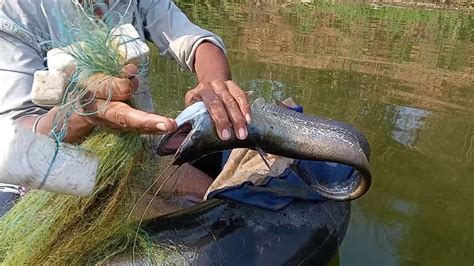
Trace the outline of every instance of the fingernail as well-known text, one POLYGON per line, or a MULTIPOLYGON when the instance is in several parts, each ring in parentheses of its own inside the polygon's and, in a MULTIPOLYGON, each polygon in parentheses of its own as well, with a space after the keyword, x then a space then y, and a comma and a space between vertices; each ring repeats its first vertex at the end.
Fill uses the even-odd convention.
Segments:
POLYGON ((224 129, 223 131, 222 129, 222 139, 225 140, 229 140, 230 138, 230 133, 228 129, 224 129))
POLYGON ((249 124, 251 123, 251 119, 250 114, 247 113, 245 117, 246 117, 246 121, 248 125, 249 124))
POLYGON ((239 139, 243 140, 244 139, 247 137, 247 130, 244 128, 240 128, 238 131, 239 139))
POLYGON ((156 124, 157 129, 158 129, 162 131, 168 131, 168 129, 165 123, 161 122, 160 122, 156 124))

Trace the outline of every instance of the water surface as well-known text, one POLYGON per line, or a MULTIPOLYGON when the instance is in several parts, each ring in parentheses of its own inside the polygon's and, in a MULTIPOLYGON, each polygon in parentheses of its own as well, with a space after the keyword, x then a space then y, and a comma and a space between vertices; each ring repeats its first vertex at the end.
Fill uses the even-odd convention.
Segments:
MULTIPOLYGON (((226 44, 235 80, 246 90, 253 90, 268 98, 282 98, 290 96, 305 107, 306 112, 352 123, 367 135, 373 150, 371 162, 374 180, 371 190, 361 199, 355 202, 350 225, 345 240, 333 265, 473 265, 474 259, 474 21, 470 1, 458 1, 447 9, 438 9, 428 4, 421 8, 406 7, 402 2, 389 7, 376 4, 352 3, 345 1, 304 3, 272 0, 234 1, 198 1, 182 0, 177 2, 196 23, 221 35, 226 44)), ((156 90, 155 99, 159 112, 174 116, 183 108, 184 93, 196 83, 193 76, 181 70, 173 61, 153 57, 153 83, 156 90)))

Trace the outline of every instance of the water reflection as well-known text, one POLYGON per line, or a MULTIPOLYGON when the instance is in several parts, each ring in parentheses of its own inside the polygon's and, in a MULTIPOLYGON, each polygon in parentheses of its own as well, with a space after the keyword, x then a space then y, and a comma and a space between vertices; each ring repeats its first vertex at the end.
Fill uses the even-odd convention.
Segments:
POLYGON ((272 80, 263 80, 257 79, 259 80, 251 80, 247 82, 242 83, 241 86, 244 86, 250 93, 250 100, 253 100, 262 97, 268 100, 276 100, 283 101, 286 97, 285 90, 286 86, 283 82, 272 80))
MULTIPOLYGON (((201 1, 179 0, 179 4, 193 21, 221 35, 226 42, 235 79, 247 90, 254 90, 269 98, 292 96, 307 112, 352 123, 367 135, 373 150, 371 162, 374 182, 370 192, 356 203, 350 227, 336 263, 342 265, 470 265, 474 260, 474 215, 474 178, 474 75, 473 70, 474 40, 472 12, 465 10, 438 10, 397 8, 363 4, 369 1, 341 5, 339 1, 304 4, 294 1, 201 1)), ((153 82, 158 89, 154 96, 160 112, 175 115, 183 106, 182 100, 186 90, 196 84, 192 75, 180 71, 172 61, 154 58, 153 82)), ((452 2, 467 6, 469 2, 461 0, 452 2)))
POLYGON ((432 113, 425 110, 414 108, 400 106, 396 106, 393 111, 394 116, 393 121, 394 129, 391 134, 391 137, 398 142, 409 147, 413 147, 418 137, 418 132, 422 127, 424 123, 424 119, 432 113))
POLYGON ((416 212, 416 208, 412 203, 401 200, 396 200, 392 202, 392 209, 393 209, 399 213, 402 214, 408 215, 412 215, 416 212))

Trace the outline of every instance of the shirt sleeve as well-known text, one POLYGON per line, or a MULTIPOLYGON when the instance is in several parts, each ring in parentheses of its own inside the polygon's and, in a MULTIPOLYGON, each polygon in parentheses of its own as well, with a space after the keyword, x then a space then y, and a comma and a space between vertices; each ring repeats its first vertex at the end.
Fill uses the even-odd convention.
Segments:
POLYGON ((31 91, 33 80, 33 75, 36 70, 45 68, 43 57, 38 51, 21 40, 8 33, 0 32, 0 52, 1 56, 0 65, 0 79, 1 83, 0 90, 0 116, 7 116, 13 119, 16 119, 23 116, 36 114, 40 115, 46 113, 48 109, 37 106, 31 100, 31 91))
POLYGON ((158 48, 161 54, 170 56, 177 60, 182 66, 189 69, 194 72, 194 58, 197 47, 203 42, 207 41, 212 43, 219 47, 225 54, 225 47, 221 38, 215 34, 200 27, 192 23, 180 9, 170 0, 143 0, 139 2, 140 12, 143 18, 145 34, 148 40, 153 42, 158 48))

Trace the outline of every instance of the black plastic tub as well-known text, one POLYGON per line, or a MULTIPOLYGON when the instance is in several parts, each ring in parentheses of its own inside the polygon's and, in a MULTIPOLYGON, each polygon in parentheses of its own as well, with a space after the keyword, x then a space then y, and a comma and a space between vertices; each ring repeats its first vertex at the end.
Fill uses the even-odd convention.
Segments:
POLYGON ((182 247, 179 256, 169 256, 164 263, 169 264, 179 264, 202 265, 326 265, 336 253, 345 235, 349 223, 351 206, 349 202, 336 202, 328 201, 317 203, 306 201, 295 201, 281 211, 273 211, 240 204, 230 200, 220 199, 213 199, 182 211, 150 220, 144 225, 144 229, 159 243, 167 242, 182 247))
MULTIPOLYGON (((351 206, 349 202, 338 202, 326 201, 317 203, 306 201, 296 201, 279 211, 273 211, 255 207, 225 199, 212 199, 205 202, 175 213, 148 220, 143 227, 157 243, 169 243, 179 248, 178 255, 169 256, 165 259, 164 264, 215 265, 326 265, 336 253, 345 235, 350 218, 351 206)), ((4 192, 0 192, 0 218, 10 209, 19 198, 19 194, 4 192)))

